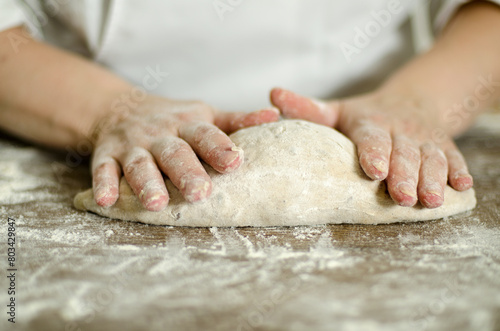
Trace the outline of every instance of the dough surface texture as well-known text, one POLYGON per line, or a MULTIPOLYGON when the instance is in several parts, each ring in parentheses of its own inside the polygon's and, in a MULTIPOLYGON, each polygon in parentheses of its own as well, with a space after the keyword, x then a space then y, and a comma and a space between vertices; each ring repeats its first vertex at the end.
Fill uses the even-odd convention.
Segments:
POLYGON ((185 201, 179 192, 167 178, 166 183, 170 196, 169 206, 161 212, 151 212, 144 209, 123 177, 120 183, 120 196, 114 207, 102 208, 95 203, 91 189, 80 193, 74 198, 74 206, 79 209, 91 211, 110 218, 161 225, 192 226, 208 227, 217 226, 286 226, 341 223, 374 224, 437 219, 474 209, 476 202, 474 189, 459 193, 447 185, 445 192, 445 204, 439 208, 427 209, 418 204, 413 207, 401 207, 394 202, 386 191, 385 183, 370 180, 360 168, 355 147, 350 140, 337 131, 327 127, 299 120, 285 120, 240 130, 230 136, 237 146, 243 149, 245 154, 244 164, 232 173, 221 175, 208 166, 204 164, 213 182, 212 196, 204 202, 192 204, 185 201))

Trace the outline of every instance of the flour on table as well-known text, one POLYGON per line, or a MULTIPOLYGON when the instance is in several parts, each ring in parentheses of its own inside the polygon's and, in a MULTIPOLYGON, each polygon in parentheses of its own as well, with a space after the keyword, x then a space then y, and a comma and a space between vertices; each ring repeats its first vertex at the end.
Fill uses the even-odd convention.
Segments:
POLYGON ((213 182, 213 190, 210 198, 202 203, 189 204, 167 178, 166 183, 170 196, 169 206, 161 212, 151 212, 144 209, 123 177, 120 183, 120 197, 115 205, 109 208, 102 208, 95 203, 91 189, 76 195, 74 202, 76 208, 91 211, 110 218, 162 225, 195 226, 285 226, 339 223, 352 223, 373 224, 436 219, 463 212, 474 208, 476 204, 475 192, 471 189, 461 193, 446 186, 443 206, 433 209, 427 209, 418 204, 413 207, 402 207, 396 204, 388 194, 384 182, 371 181, 360 168, 354 144, 339 132, 327 127, 299 120, 285 120, 240 130, 230 136, 237 146, 244 150, 245 162, 239 169, 229 174, 221 175, 208 166, 204 165, 213 182))

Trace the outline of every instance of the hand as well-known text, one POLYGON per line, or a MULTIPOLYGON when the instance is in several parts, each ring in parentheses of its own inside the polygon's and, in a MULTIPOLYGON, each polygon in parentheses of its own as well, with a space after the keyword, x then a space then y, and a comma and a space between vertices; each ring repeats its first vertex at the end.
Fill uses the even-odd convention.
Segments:
POLYGON ((132 189, 146 209, 153 211, 161 211, 168 203, 169 197, 161 172, 167 175, 172 182, 180 191, 187 201, 194 202, 205 199, 211 194, 212 184, 197 155, 220 173, 232 172, 243 163, 243 151, 235 146, 226 134, 244 127, 275 121, 279 118, 279 112, 273 108, 265 109, 251 113, 225 113, 217 111, 204 103, 195 101, 175 101, 155 96, 148 96, 143 102, 125 114, 111 114, 101 120, 94 131, 94 151, 91 165, 93 177, 93 188, 95 200, 99 206, 108 207, 115 203, 119 194, 119 181, 122 171, 132 189))
POLYGON ((353 141, 357 147, 360 164, 367 176, 374 180, 386 180, 389 193, 395 202, 402 206, 414 206, 418 200, 427 208, 435 208, 441 206, 444 200, 444 190, 447 180, 454 189, 461 191, 471 188, 473 181, 462 155, 450 136, 440 134, 439 139, 433 138, 435 132, 446 132, 435 106, 429 102, 423 102, 411 96, 391 95, 385 92, 376 92, 348 99, 323 102, 304 97, 283 89, 276 88, 271 91, 271 101, 286 117, 302 119, 337 128, 353 141))

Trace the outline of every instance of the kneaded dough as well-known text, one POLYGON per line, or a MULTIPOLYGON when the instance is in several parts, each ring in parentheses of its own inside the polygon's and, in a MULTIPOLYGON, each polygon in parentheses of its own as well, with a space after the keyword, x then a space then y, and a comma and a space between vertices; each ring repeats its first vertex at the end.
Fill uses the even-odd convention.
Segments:
POLYGON ((476 204, 475 194, 472 189, 460 193, 447 186, 445 192, 445 204, 439 208, 427 209, 418 204, 413 207, 402 207, 396 204, 388 194, 384 182, 369 180, 360 167, 353 143, 339 132, 327 127, 299 120, 284 120, 277 122, 240 130, 230 136, 237 146, 243 149, 245 154, 244 164, 237 171, 222 175, 213 170, 209 165, 204 165, 213 182, 212 196, 205 201, 193 204, 186 201, 167 178, 166 183, 170 196, 169 206, 161 212, 151 212, 144 209, 123 177, 120 183, 120 196, 116 204, 109 208, 102 208, 95 203, 91 189, 76 195, 74 202, 75 208, 91 211, 110 218, 161 225, 194 226, 208 227, 215 226, 286 226, 334 223, 350 223, 373 224, 436 219, 463 212, 474 208, 476 204))

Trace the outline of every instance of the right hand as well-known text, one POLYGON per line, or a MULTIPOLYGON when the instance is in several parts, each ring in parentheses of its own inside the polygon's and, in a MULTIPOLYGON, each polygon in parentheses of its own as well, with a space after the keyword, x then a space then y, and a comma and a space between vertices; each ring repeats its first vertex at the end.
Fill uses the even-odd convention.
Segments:
POLYGON ((243 153, 226 135, 241 128, 279 120, 279 112, 273 108, 267 108, 252 113, 220 112, 202 102, 196 101, 177 101, 155 96, 148 96, 139 105, 125 114, 111 113, 100 120, 93 132, 94 149, 91 166, 92 170, 94 198, 97 204, 103 207, 110 207, 117 201, 119 194, 119 182, 122 172, 130 186, 146 209, 150 211, 160 211, 166 207, 169 197, 162 174, 162 171, 180 191, 187 201, 192 202, 204 200, 210 196, 212 188, 211 180, 199 160, 198 156, 220 173, 230 172, 238 168, 243 162, 243 153))
POLYGON ((288 118, 298 118, 337 128, 356 144, 360 165, 367 176, 374 180, 386 180, 388 192, 397 204, 408 207, 414 206, 419 200, 425 208, 436 208, 444 204, 444 192, 447 181, 456 191, 463 191, 472 187, 473 179, 469 172, 464 158, 446 130, 446 123, 440 123, 437 103, 430 95, 423 99, 410 91, 406 93, 390 91, 382 89, 361 95, 343 99, 321 101, 308 98, 280 88, 276 88, 271 91, 271 101, 288 118), (436 129, 444 133, 437 140, 432 136, 436 129))

